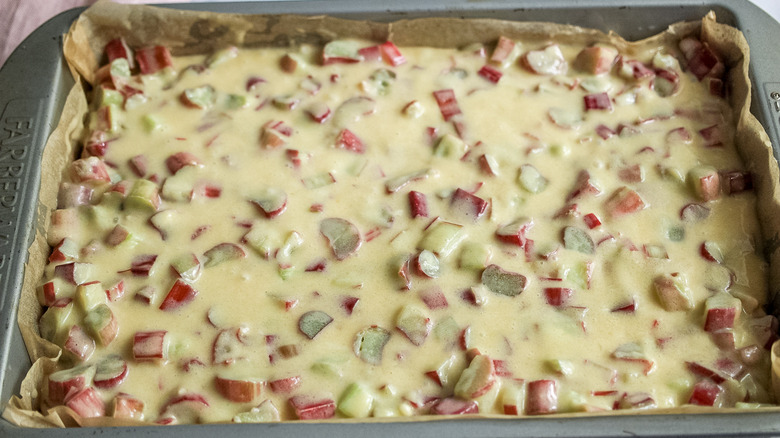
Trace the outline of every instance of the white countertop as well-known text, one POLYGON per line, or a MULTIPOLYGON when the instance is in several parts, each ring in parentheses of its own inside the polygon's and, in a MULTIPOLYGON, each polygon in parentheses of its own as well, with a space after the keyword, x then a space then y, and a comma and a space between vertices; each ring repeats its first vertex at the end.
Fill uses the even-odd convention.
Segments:
MULTIPOLYGON (((50 18, 65 10, 79 6, 90 5, 97 0, 0 0, 3 5, 3 12, 0 16, 0 66, 20 42, 41 24, 50 18)), ((774 19, 780 22, 780 0, 750 0, 770 14, 774 19)), ((120 3, 178 3, 190 1, 198 2, 211 1, 257 1, 255 0, 113 0, 120 3)), ((620 2, 614 1, 617 6, 620 2)))

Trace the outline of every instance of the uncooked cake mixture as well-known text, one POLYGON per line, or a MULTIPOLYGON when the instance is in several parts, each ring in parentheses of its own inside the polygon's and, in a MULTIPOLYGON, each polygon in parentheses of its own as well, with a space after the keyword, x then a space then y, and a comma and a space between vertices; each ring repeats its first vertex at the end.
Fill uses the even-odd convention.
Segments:
POLYGON ((128 47, 121 38, 110 42, 94 89, 82 155, 66 169, 48 237, 53 249, 38 293, 45 312, 38 323, 42 337, 63 347, 60 370, 48 376, 42 389, 47 406, 66 405, 82 417, 109 416, 166 424, 459 414, 530 415, 682 406, 755 407, 770 402, 769 348, 778 322, 762 310, 767 290, 751 175, 738 157, 723 65, 716 52, 695 38, 629 55, 609 46, 530 42, 501 38, 493 44, 444 49, 347 40, 290 49, 225 48, 207 56, 173 57, 165 46, 128 47))

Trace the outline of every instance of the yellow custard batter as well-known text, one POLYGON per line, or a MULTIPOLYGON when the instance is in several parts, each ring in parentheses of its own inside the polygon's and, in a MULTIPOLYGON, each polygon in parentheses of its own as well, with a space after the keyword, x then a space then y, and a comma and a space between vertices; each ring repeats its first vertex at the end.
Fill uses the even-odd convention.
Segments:
POLYGON ((56 247, 41 287, 41 303, 50 307, 40 322, 43 335, 61 346, 83 329, 60 359, 64 372, 87 377, 70 395, 49 382, 49 405, 66 403, 80 414, 125 417, 166 424, 174 423, 470 413, 524 415, 702 404, 729 407, 769 403, 769 352, 776 321, 762 312, 767 290, 752 188, 734 146, 732 113, 718 86, 722 63, 699 75, 691 72, 703 47, 692 41, 628 56, 610 48, 536 44, 501 39, 495 48, 434 49, 338 40, 323 48, 277 49, 227 49, 211 55, 173 58, 168 66, 164 47, 151 57, 161 64, 144 75, 120 57, 103 70, 104 84, 95 89, 85 153, 66 174, 48 242, 56 247), (128 371, 115 382, 105 383, 106 357, 128 371))

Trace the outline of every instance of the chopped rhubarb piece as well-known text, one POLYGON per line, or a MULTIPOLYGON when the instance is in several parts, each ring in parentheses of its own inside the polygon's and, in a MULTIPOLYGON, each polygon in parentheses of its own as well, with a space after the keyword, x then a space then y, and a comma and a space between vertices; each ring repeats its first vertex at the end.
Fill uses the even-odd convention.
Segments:
POLYGON ((602 224, 601 220, 594 213, 590 213, 588 214, 583 216, 583 220, 588 228, 592 229, 596 228, 602 224))
POLYGON ((286 378, 278 379, 270 381, 268 383, 272 392, 279 394, 280 393, 286 394, 292 392, 300 386, 301 382, 301 376, 292 376, 286 378))
POLYGON ((481 278, 482 282, 488 289, 497 294, 513 297, 519 295, 525 288, 527 282, 526 277, 518 273, 507 271, 496 265, 492 264, 487 267, 483 272, 481 278))
POLYGON ((496 64, 502 64, 511 54, 516 47, 516 43, 512 40, 501 35, 498 40, 495 48, 490 58, 490 62, 496 64))
POLYGON ((398 48, 393 42, 387 41, 379 46, 381 53, 382 57, 386 63, 392 66, 396 66, 404 64, 406 60, 398 48))
POLYGON ((157 258, 157 255, 140 255, 135 257, 131 263, 131 267, 126 270, 120 272, 131 272, 134 276, 145 277, 149 277, 152 269, 157 258))
POLYGON ((201 165, 200 160, 191 153, 185 151, 181 152, 178 152, 168 157, 165 162, 166 165, 171 174, 175 174, 181 169, 186 166, 194 166, 196 167, 201 165))
POLYGON ((700 364, 695 362, 687 361, 685 363, 689 371, 700 377, 707 378, 711 380, 717 384, 723 383, 727 379, 719 373, 700 364))
POLYGON ((428 217, 428 207, 426 198, 425 194, 415 191, 409 191, 409 198, 411 213, 412 218, 421 217, 428 217))
POLYGON ((624 393, 623 395, 617 403, 618 409, 642 409, 655 408, 657 404, 650 394, 642 392, 635 392, 633 393, 624 393))
POLYGON ((432 287, 420 292, 420 297, 427 307, 432 310, 448 307, 448 302, 443 292, 440 288, 436 287, 432 287))
POLYGON ((450 121, 455 115, 462 114, 453 89, 444 89, 442 90, 434 91, 433 94, 438 106, 445 121, 450 121))
POLYGON ((605 207, 612 217, 618 217, 637 212, 647 207, 644 201, 636 191, 624 186, 615 191, 606 202, 605 207))
POLYGON ((214 380, 216 388, 220 394, 228 400, 238 403, 246 403, 251 402, 256 398, 260 396, 265 385, 265 381, 254 379, 235 379, 217 375, 214 380))
POLYGON ((735 171, 730 171, 720 173, 720 179, 725 193, 729 195, 740 193, 745 191, 749 191, 753 189, 753 181, 751 172, 735 171))
POLYGON ((556 307, 560 307, 565 305, 571 297, 573 293, 573 290, 569 288, 557 287, 553 287, 549 288, 545 288, 544 293, 547 304, 556 307))
POLYGON ((358 50, 358 54, 362 57, 363 61, 381 61, 383 55, 379 45, 375 45, 373 46, 365 47, 358 50))
POLYGON ((119 37, 112 40, 107 43, 104 50, 109 62, 109 64, 116 59, 121 58, 128 60, 129 69, 133 69, 135 65, 132 51, 123 38, 119 37))
POLYGON ((697 222, 706 219, 710 213, 710 209, 704 205, 695 203, 691 203, 682 208, 680 212, 680 217, 683 221, 688 222, 697 222))
POLYGON ((640 80, 651 78, 655 75, 654 71, 643 63, 636 60, 632 60, 623 58, 620 63, 619 69, 621 74, 625 77, 640 80))
POLYGON ((84 362, 88 360, 95 351, 95 341, 89 337, 79 325, 75 325, 70 328, 63 348, 73 356, 78 362, 84 362))
POLYGON ((721 62, 718 57, 709 47, 706 43, 700 45, 691 53, 685 54, 688 61, 688 70, 692 73, 700 80, 709 75, 719 76, 723 67, 721 62))
POLYGON ((400 330, 409 340, 413 344, 417 346, 422 345, 430 333, 433 325, 431 318, 427 313, 423 307, 410 304, 403 307, 396 317, 396 328, 400 330))
POLYGON ((529 240, 526 235, 533 226, 534 224, 533 219, 522 217, 510 223, 499 228, 496 232, 496 237, 503 242, 519 246, 519 247, 524 248, 529 240))
POLYGON ((339 134, 336 139, 335 147, 340 149, 344 149, 356 153, 361 154, 365 152, 365 145, 361 139, 353 133, 347 129, 343 129, 339 134))
POLYGON ((325 236, 334 254, 338 260, 343 260, 358 251, 362 243, 362 239, 358 230, 351 222, 341 218, 328 218, 320 221, 320 233, 325 236))
POLYGON ((503 73, 494 67, 490 65, 485 65, 477 72, 480 76, 493 83, 498 83, 503 75, 503 73))
POLYGON ((89 387, 82 390, 66 399, 65 404, 80 416, 84 418, 92 418, 105 416, 105 405, 99 393, 93 387, 89 387))
POLYGON ((541 50, 530 51, 524 54, 521 60, 521 65, 533 73, 541 75, 556 75, 565 74, 568 68, 567 62, 557 44, 552 44, 541 50))
POLYGON ((111 180, 106 163, 102 160, 94 156, 92 157, 82 158, 71 163, 70 168, 70 174, 74 181, 79 182, 85 182, 93 184, 109 183, 111 180))
POLYGON ((692 293, 687 285, 685 277, 678 273, 672 273, 672 274, 656 277, 653 282, 656 293, 664 308, 668 311, 688 310, 693 307, 692 297, 692 293))
POLYGON ((142 74, 152 74, 167 67, 172 67, 173 65, 171 55, 167 47, 162 46, 146 47, 136 50, 135 56, 142 74))
POLYGON ((177 279, 171 288, 160 306, 160 309, 166 311, 173 311, 190 302, 195 298, 198 293, 199 292, 189 284, 180 279, 177 279))
POLYGON ((704 330, 708 332, 717 332, 721 330, 734 328, 735 323, 742 310, 742 304, 740 300, 727 292, 719 292, 705 300, 705 319, 704 330))
POLYGON ((610 98, 607 93, 600 93, 596 94, 592 94, 584 96, 584 102, 586 110, 602 110, 611 111, 612 107, 610 98))
POLYGON ((464 400, 453 397, 447 397, 436 402, 431 408, 431 413, 435 415, 454 415, 477 414, 479 413, 479 406, 475 400, 464 400))
POLYGON ((336 407, 335 401, 329 398, 320 398, 302 395, 297 395, 289 399, 289 403, 293 409, 297 417, 302 420, 317 420, 330 418, 335 415, 336 407))
POLYGON ((714 382, 708 379, 704 379, 696 383, 688 401, 689 404, 704 406, 714 406, 717 400, 719 395, 723 392, 723 388, 714 382))
POLYGON ((132 349, 134 359, 138 361, 149 361, 165 359, 166 355, 165 346, 167 331, 162 330, 158 331, 136 332, 133 339, 133 345, 132 349))
POLYGON ((598 195, 601 193, 601 189, 593 182, 590 173, 586 170, 581 170, 578 175, 574 188, 567 197, 567 201, 570 201, 580 196, 588 194, 594 195, 598 195))
POLYGON ((144 403, 140 400, 132 396, 132 395, 121 392, 114 397, 112 404, 112 417, 122 419, 143 420, 144 416, 143 412, 144 408, 144 403))
POLYGON ((593 46, 582 49, 574 61, 574 67, 584 72, 596 75, 601 75, 609 72, 612 68, 618 56, 618 52, 615 48, 602 46, 593 46))
POLYGON ((482 217, 487 211, 489 206, 489 203, 483 199, 472 194, 460 188, 458 188, 452 195, 450 203, 450 208, 461 216, 472 221, 475 221, 482 217))
POLYGON ((536 380, 528 383, 527 388, 527 392, 525 412, 528 415, 539 415, 555 413, 558 408, 558 394, 557 385, 554 380, 536 380))
POLYGON ((699 133, 704 140, 705 147, 719 147, 723 146, 723 134, 720 125, 716 124, 699 130, 699 133))
POLYGON ((324 329, 328 325, 334 320, 331 316, 322 311, 310 311, 305 313, 299 318, 298 325, 299 330, 308 338, 312 339, 324 329))
POLYGON ((124 382, 128 374, 128 369, 127 362, 119 356, 115 355, 112 355, 105 358, 97 364, 96 371, 94 378, 94 383, 97 388, 104 389, 109 389, 117 387, 124 382))
POLYGON ((706 202, 717 199, 720 195, 720 179, 719 174, 716 169, 710 166, 697 166, 688 171, 688 179, 692 189, 697 198, 706 202))

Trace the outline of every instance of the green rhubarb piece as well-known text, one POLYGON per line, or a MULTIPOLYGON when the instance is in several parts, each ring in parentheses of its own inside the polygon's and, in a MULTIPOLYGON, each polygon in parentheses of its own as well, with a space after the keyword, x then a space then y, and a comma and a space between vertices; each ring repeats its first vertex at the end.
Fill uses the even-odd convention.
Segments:
POLYGON ((323 311, 310 311, 305 313, 299 318, 298 325, 299 330, 310 339, 312 339, 334 320, 332 317, 323 311))
POLYGON ((563 391, 559 396, 559 409, 563 412, 575 412, 582 411, 587 406, 588 402, 587 398, 581 393, 574 391, 563 391))
POLYGON ((344 365, 347 360, 343 357, 329 357, 318 360, 312 363, 311 370, 316 373, 331 378, 340 378, 343 374, 344 365))
POLYGON ((213 87, 208 85, 198 87, 185 89, 182 94, 182 100, 189 106, 205 109, 214 105, 216 98, 216 93, 213 87))
POLYGON ((452 134, 444 134, 438 141, 434 149, 434 156, 443 157, 452 157, 460 159, 466 152, 468 147, 466 143, 463 140, 452 134))
POLYGON ((102 303, 97 305, 88 312, 84 318, 84 324, 87 331, 91 337, 97 341, 99 345, 107 345, 113 340, 116 335, 115 329, 112 333, 106 333, 104 330, 111 324, 114 317, 112 312, 106 304, 102 303))
POLYGON ((491 259, 492 255, 492 251, 490 246, 486 244, 471 242, 467 242, 462 247, 459 258, 459 266, 463 269, 480 270, 485 268, 491 259))
POLYGON ((293 251, 301 246, 304 242, 302 236, 296 231, 290 232, 280 248, 277 253, 276 257, 279 262, 288 262, 293 251))
POLYGON ((677 226, 673 226, 667 229, 667 237, 670 241, 677 242, 683 241, 685 237, 685 231, 684 227, 677 226))
POLYGON ((762 404, 762 403, 740 402, 736 402, 735 404, 735 408, 742 409, 758 409, 771 406, 771 405, 762 404))
POLYGON ((589 288, 589 280, 588 282, 589 273, 588 264, 585 262, 579 262, 565 270, 564 278, 568 282, 575 286, 579 289, 585 289, 589 288))
POLYGON ((349 385, 342 394, 338 402, 338 411, 347 417, 354 418, 366 418, 371 413, 374 397, 370 390, 363 384, 355 382, 349 385))
POLYGON ((161 117, 157 115, 153 114, 146 114, 142 116, 141 121, 143 127, 146 132, 150 133, 157 130, 161 129, 162 125, 163 125, 161 117))
POLYGON ((321 220, 319 228, 322 235, 325 236, 334 254, 338 260, 343 260, 358 251, 362 244, 362 239, 359 231, 356 226, 346 219, 340 218, 328 218, 321 220))
MULTIPOLYGON (((162 186, 161 194, 163 198, 170 201, 183 202, 187 202, 191 200, 195 184, 198 177, 198 173, 199 168, 194 166, 185 166, 177 171, 176 174, 166 178, 162 186)), ((137 180, 140 181, 148 181, 146 180, 137 180)))
POLYGON ((423 344, 430 332, 432 327, 431 318, 423 307, 412 304, 407 304, 401 309, 396 318, 396 326, 413 344, 418 346, 423 344))
POLYGON ((41 317, 39 321, 39 328, 41 337, 51 342, 58 343, 75 323, 69 320, 74 306, 72 302, 64 306, 53 306, 48 308, 41 317))
POLYGON ((114 77, 118 77, 129 78, 131 75, 131 71, 128 60, 125 58, 115 58, 111 63, 109 68, 110 70, 110 75, 114 77))
POLYGON ((156 212, 159 206, 159 191, 157 184, 151 181, 144 179, 139 179, 134 181, 133 185, 125 200, 124 205, 126 209, 142 211, 149 213, 156 212))
POLYGON ((550 146, 549 147, 549 151, 552 156, 557 157, 565 157, 569 155, 571 151, 569 145, 555 144, 550 146))
POLYGON ((463 229, 462 225, 444 221, 438 221, 430 226, 421 240, 418 245, 418 249, 431 251, 441 257, 446 257, 456 249, 459 245, 467 236, 463 229))
POLYGON ((404 114, 409 117, 417 119, 422 116, 425 112, 425 107, 418 101, 413 101, 404 108, 404 114))
POLYGON ((355 354, 362 360, 370 364, 377 365, 381 363, 383 350, 391 335, 387 330, 377 326, 371 326, 359 332, 353 345, 355 354))
POLYGON ((323 48, 323 57, 326 61, 330 58, 336 58, 354 60, 360 60, 361 58, 359 52, 358 52, 361 46, 357 41, 349 40, 335 40, 327 43, 323 48))
POLYGON ((563 241, 564 239, 564 247, 567 249, 576 251, 587 254, 593 254, 595 251, 595 244, 589 235, 583 230, 579 228, 571 226, 564 227, 563 241))
POLYGON ((295 266, 280 265, 278 269, 277 268, 277 272, 279 276, 282 280, 287 280, 293 276, 295 274, 296 270, 295 266))
POLYGON ((256 407, 255 407, 248 411, 237 414, 233 417, 233 423, 259 423, 280 421, 280 416, 278 410, 271 400, 266 400, 256 407))
POLYGON ((323 187, 334 183, 335 181, 332 175, 328 172, 324 172, 319 174, 308 177, 302 179, 304 186, 308 189, 314 189, 323 187))
POLYGON ((522 188, 531 193, 536 194, 542 192, 547 187, 548 181, 533 165, 525 164, 520 167, 518 178, 518 183, 522 188))
POLYGON ((505 270, 494 264, 487 266, 482 273, 481 278, 482 284, 494 293, 511 297, 519 295, 525 288, 527 281, 526 277, 521 274, 505 270))
POLYGON ((225 103, 226 109, 237 109, 245 107, 247 104, 247 100, 246 96, 235 94, 229 94, 226 99, 225 103))
POLYGON ((572 362, 567 360, 556 359, 546 360, 547 367, 553 372, 567 376, 572 374, 574 370, 574 366, 572 362))
POLYGON ((76 289, 75 300, 80 309, 87 312, 101 304, 106 304, 107 297, 105 290, 100 282, 93 282, 79 285, 76 289))
POLYGON ((100 106, 114 105, 117 106, 121 105, 123 103, 124 99, 123 95, 117 90, 108 88, 102 85, 99 89, 99 93, 98 101, 100 106))
POLYGON ((204 260, 203 267, 208 268, 217 266, 225 262, 233 261, 241 258, 246 257, 246 252, 239 246, 233 243, 226 242, 218 244, 203 253, 204 260))
POLYGON ((450 315, 437 323, 432 332, 437 339, 448 344, 454 344, 458 339, 461 329, 457 322, 450 315))
POLYGON ((268 258, 274 250, 279 244, 279 240, 278 236, 270 234, 270 230, 266 229, 259 224, 255 224, 244 237, 244 242, 251 248, 258 253, 261 257, 268 258))
POLYGON ((180 278, 190 283, 194 282, 200 277, 201 271, 201 264, 196 255, 188 252, 175 257, 170 262, 171 266, 180 278))
POLYGON ((86 215, 94 229, 102 231, 107 231, 114 228, 118 220, 118 210, 112 207, 107 206, 102 204, 88 206, 86 210, 86 215))
POLYGON ((378 95, 386 95, 390 92, 390 88, 392 84, 396 77, 396 75, 393 71, 386 69, 379 69, 372 74, 369 78, 370 82, 372 83, 378 95))
POLYGON ((431 278, 438 278, 440 273, 441 265, 439 260, 433 252, 426 250, 422 250, 418 256, 418 266, 421 272, 427 276, 431 278))

